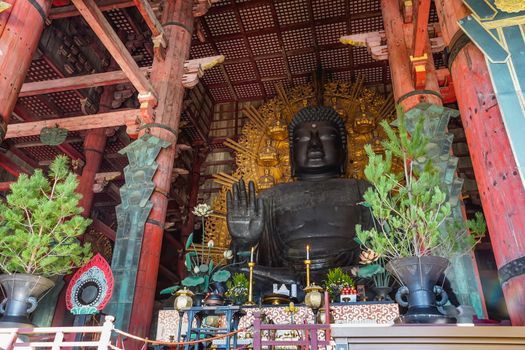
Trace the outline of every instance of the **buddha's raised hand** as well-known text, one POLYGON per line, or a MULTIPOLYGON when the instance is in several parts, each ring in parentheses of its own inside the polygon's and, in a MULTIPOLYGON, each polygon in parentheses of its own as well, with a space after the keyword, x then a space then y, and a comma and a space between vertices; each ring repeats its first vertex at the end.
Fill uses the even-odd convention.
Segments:
POLYGON ((250 180, 247 191, 244 181, 242 179, 232 186, 232 190, 227 192, 227 221, 229 232, 238 248, 245 249, 257 243, 264 227, 264 208, 262 199, 257 199, 254 182, 250 180))

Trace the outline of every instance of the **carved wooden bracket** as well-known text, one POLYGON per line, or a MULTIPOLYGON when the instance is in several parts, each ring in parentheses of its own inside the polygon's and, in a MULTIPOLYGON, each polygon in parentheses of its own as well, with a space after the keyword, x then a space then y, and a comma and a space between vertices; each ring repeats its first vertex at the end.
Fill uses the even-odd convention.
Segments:
POLYGON ((224 62, 224 55, 219 55, 217 56, 208 57, 186 61, 184 64, 184 74, 182 79, 182 83, 185 88, 192 88, 198 84, 199 78, 203 76, 205 70, 213 68, 216 65, 224 62))
POLYGON ((167 46, 167 42, 165 38, 164 32, 163 32, 159 34, 159 35, 152 38, 153 45, 154 55, 159 58, 160 61, 164 61, 167 46))
POLYGON ((415 89, 424 89, 426 81, 426 66, 428 61, 428 57, 426 53, 422 56, 416 57, 410 56, 410 60, 412 65, 412 72, 413 70, 415 89))
POLYGON ((119 172, 106 172, 102 173, 96 173, 95 176, 93 187, 93 192, 96 193, 101 193, 108 184, 111 181, 119 177, 122 174, 119 172))
POLYGON ((354 46, 358 46, 367 47, 369 52, 374 60, 388 60, 388 52, 386 42, 386 36, 384 31, 376 31, 374 32, 362 33, 353 35, 343 36, 340 38, 340 42, 354 46))
MULTIPOLYGON (((356 46, 368 47, 367 48, 373 59, 378 60, 388 60, 388 45, 386 41, 386 36, 384 31, 376 31, 372 32, 343 36, 339 39, 341 43, 356 46)), ((441 36, 437 36, 429 39, 430 41, 431 49, 433 53, 444 51, 445 45, 444 41, 441 36)), ((434 24, 430 24, 428 31, 434 33, 441 33, 434 26, 434 24)))
POLYGON ((221 0, 194 0, 194 3, 192 11, 194 17, 200 17, 206 14, 209 9, 212 5, 221 0))
POLYGON ((157 104, 157 98, 150 92, 146 94, 139 94, 138 99, 140 103, 141 118, 143 123, 147 124, 153 122, 155 118, 154 115, 154 108, 157 104))
POLYGON ((9 2, 0 1, 0 13, 12 7, 12 4, 8 3, 9 2))

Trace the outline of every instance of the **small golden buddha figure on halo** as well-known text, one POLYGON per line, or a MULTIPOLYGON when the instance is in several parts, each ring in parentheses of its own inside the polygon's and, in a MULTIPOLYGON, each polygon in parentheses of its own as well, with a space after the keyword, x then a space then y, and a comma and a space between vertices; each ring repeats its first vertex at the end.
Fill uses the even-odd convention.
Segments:
POLYGON ((277 141, 281 141, 287 139, 288 135, 288 131, 287 127, 283 122, 281 116, 281 112, 275 112, 275 117, 270 126, 268 131, 270 138, 277 141))
POLYGON ((274 186, 275 185, 275 181, 274 177, 270 174, 270 169, 266 168, 264 170, 264 175, 259 178, 258 183, 258 188, 260 191, 265 190, 274 186))
POLYGON ((331 103, 333 108, 341 118, 345 123, 347 119, 347 112, 343 109, 338 106, 337 98, 336 97, 332 97, 331 99, 331 103))
POLYGON ((258 163, 258 164, 262 166, 271 167, 277 165, 279 162, 277 150, 272 146, 270 138, 266 141, 266 145, 261 148, 259 152, 258 163))
POLYGON ((366 107, 364 102, 361 98, 359 102, 360 104, 360 113, 355 117, 352 128, 356 133, 361 134, 367 134, 373 131, 376 127, 376 125, 374 117, 366 113, 366 107))

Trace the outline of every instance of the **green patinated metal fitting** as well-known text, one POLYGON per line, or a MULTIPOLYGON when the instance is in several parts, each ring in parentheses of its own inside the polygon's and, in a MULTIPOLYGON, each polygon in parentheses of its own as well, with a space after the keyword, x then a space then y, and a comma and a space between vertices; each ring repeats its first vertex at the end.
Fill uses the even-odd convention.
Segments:
POLYGON ((64 128, 55 127, 53 128, 43 127, 40 133, 40 140, 43 144, 53 146, 59 145, 63 143, 66 139, 68 134, 68 130, 64 128))
POLYGON ((118 225, 114 252, 111 266, 115 281, 115 287, 112 299, 106 308, 105 312, 115 316, 117 328, 126 330, 129 324, 135 290, 136 280, 145 224, 153 205, 150 198, 155 188, 153 177, 158 167, 156 159, 161 149, 170 146, 170 143, 149 134, 146 134, 118 152, 128 157, 129 163, 124 170, 125 184, 120 188, 121 204, 116 207, 118 225))

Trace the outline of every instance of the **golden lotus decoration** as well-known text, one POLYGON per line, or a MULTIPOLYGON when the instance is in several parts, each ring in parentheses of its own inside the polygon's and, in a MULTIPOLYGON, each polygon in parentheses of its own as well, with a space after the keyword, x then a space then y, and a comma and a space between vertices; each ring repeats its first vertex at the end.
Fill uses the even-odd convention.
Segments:
POLYGON ((348 153, 346 177, 360 179, 364 178, 363 170, 367 163, 364 145, 371 143, 377 153, 383 152, 380 141, 386 138, 382 129, 378 126, 380 121, 384 119, 391 121, 396 118, 393 98, 385 98, 372 90, 364 87, 364 77, 360 76, 355 83, 333 81, 325 83, 321 93, 316 90, 313 84, 304 84, 285 90, 281 84, 276 85, 277 96, 257 108, 250 106, 242 110, 249 120, 243 127, 241 135, 237 142, 228 138, 223 144, 236 151, 236 160, 237 170, 231 175, 223 173, 215 174, 213 179, 223 187, 212 204, 214 214, 206 219, 206 240, 214 240, 216 247, 229 247, 230 239, 226 222, 226 194, 233 184, 242 178, 247 182, 254 181, 258 192, 276 185, 293 181, 291 177, 290 160, 287 126, 295 114, 304 107, 317 105, 320 95, 323 105, 333 107, 345 122, 348 135, 348 153))

